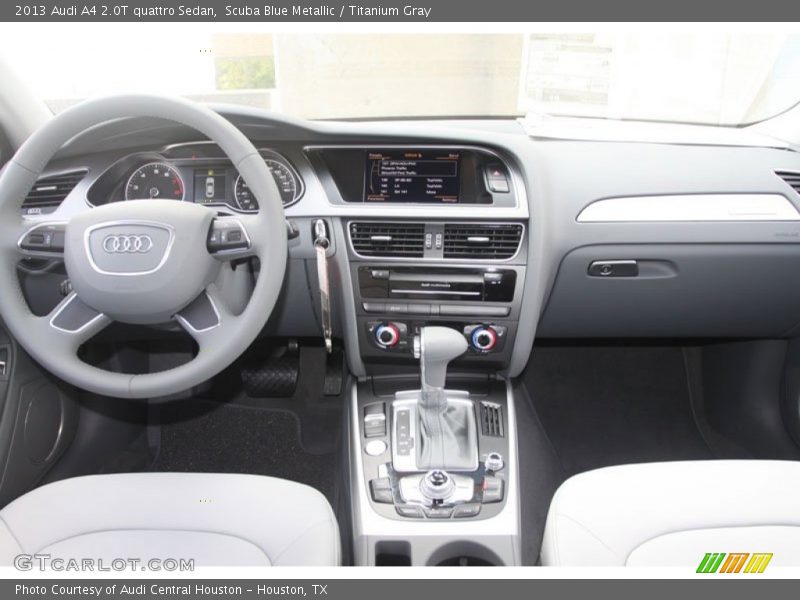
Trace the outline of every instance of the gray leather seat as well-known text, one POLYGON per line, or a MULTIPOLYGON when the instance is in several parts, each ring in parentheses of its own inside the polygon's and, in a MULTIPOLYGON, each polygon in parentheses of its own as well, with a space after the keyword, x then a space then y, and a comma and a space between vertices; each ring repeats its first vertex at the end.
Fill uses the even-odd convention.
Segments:
POLYGON ((552 500, 545 529, 541 558, 545 566, 666 566, 696 568, 706 553, 767 553, 774 556, 771 566, 800 566, 800 506, 797 501, 800 490, 800 462, 760 460, 717 460, 636 464, 603 468, 579 474, 563 483, 552 500))
POLYGON ((270 477, 233 474, 163 473, 138 473, 77 477, 42 486, 17 499, 0 511, 0 564, 10 565, 18 554, 46 553, 55 558, 73 559, 156 558, 194 559, 196 566, 336 565, 340 564, 340 541, 336 517, 324 496, 308 486, 270 477))

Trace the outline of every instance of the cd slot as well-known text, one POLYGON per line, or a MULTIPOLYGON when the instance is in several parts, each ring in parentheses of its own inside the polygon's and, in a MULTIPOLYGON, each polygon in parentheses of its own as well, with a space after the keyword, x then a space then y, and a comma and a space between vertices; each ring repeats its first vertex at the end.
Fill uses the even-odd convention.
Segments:
POLYGON ((511 269, 471 269, 404 267, 360 267, 359 272, 359 286, 362 299, 416 300, 431 301, 513 302, 516 279, 516 272, 511 269))
POLYGON ((460 273, 434 273, 390 272, 389 285, 389 298, 412 298, 416 297, 438 299, 446 297, 454 299, 478 300, 483 298, 483 292, 484 280, 482 274, 460 273))
POLYGON ((435 297, 446 295, 455 296, 482 297, 482 291, 472 290, 460 290, 426 289, 400 289, 394 288, 390 290, 390 297, 403 297, 411 295, 427 295, 435 297))

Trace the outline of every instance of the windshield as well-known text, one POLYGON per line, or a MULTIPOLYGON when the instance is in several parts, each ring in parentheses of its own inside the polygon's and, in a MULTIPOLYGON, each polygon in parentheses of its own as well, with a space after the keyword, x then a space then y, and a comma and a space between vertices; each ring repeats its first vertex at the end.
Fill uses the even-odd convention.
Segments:
POLYGON ((353 119, 423 117, 509 117, 527 113, 731 125, 753 123, 787 110, 800 100, 800 36, 779 34, 673 33, 543 33, 485 34, 451 33, 402 34, 396 33, 354 34, 264 33, 264 26, 247 28, 233 24, 147 24, 145 29, 139 24, 75 24, 68 27, 40 24, 0 24, 0 52, 55 113, 86 97, 123 92, 154 92, 180 95, 204 101, 240 104, 311 119, 353 119))

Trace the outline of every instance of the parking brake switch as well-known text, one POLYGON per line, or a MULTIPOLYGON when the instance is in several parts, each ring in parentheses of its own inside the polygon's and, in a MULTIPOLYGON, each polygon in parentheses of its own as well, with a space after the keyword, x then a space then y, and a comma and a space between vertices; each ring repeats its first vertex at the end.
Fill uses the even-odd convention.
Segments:
POLYGON ((374 403, 366 406, 364 410, 364 434, 366 438, 381 437, 386 435, 386 422, 385 407, 384 403, 374 403))

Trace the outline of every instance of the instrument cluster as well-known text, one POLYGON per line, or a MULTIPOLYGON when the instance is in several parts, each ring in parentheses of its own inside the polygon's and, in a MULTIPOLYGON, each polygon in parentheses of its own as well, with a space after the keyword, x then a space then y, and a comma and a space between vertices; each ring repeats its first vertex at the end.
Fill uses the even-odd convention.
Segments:
MULTIPOLYGON (((128 174, 124 189, 124 200, 169 199, 179 201, 187 201, 210 206, 224 206, 237 212, 257 212, 258 204, 246 182, 229 161, 213 158, 182 158, 178 159, 155 159, 140 163, 128 174)), ((288 206, 298 201, 303 193, 303 182, 296 170, 286 158, 273 151, 261 150, 262 155, 275 180, 284 206, 288 206)))

